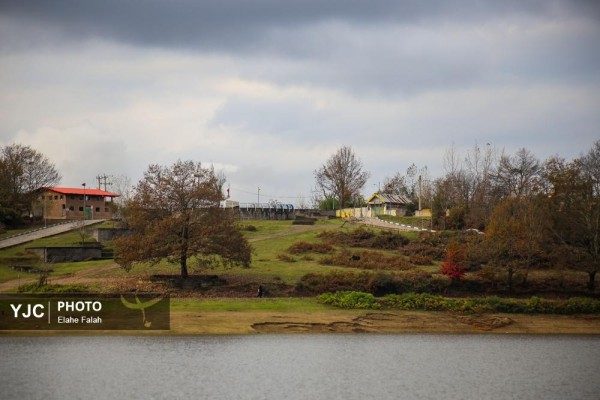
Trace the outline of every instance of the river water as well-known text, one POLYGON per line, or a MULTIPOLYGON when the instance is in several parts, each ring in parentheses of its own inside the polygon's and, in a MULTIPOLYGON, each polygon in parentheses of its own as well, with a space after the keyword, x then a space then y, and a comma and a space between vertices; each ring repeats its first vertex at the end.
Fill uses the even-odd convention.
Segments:
POLYGON ((198 336, 66 336, 0 337, 0 399, 124 399, 128 398, 147 399, 177 398, 206 399, 471 399, 600 399, 600 336, 450 335, 344 335, 340 334, 320 335, 294 335, 198 336))

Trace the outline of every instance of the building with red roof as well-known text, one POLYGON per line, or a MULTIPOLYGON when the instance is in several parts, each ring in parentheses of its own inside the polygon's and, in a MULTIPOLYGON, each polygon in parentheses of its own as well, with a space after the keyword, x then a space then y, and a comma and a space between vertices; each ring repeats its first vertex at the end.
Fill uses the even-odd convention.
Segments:
POLYGON ((98 189, 57 187, 43 187, 38 189, 39 195, 33 206, 33 212, 35 216, 53 220, 76 219, 112 219, 114 210, 113 199, 119 196, 118 194, 98 189))

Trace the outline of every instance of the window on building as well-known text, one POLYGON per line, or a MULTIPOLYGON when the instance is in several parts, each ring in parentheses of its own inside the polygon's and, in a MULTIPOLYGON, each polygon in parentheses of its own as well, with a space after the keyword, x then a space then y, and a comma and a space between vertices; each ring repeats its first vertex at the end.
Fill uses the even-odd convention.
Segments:
POLYGON ((100 212, 100 207, 96 207, 95 210, 96 212, 100 212))
POLYGON ((63 210, 66 209, 66 205, 64 204, 62 204, 62 208, 63 210))
POLYGON ((62 195, 60 195, 60 199, 63 200, 64 196, 62 195))
POLYGON ((74 206, 70 206, 69 209, 70 211, 74 211, 74 206))
POLYGON ((83 207, 79 207, 79 211, 83 211, 83 207))
POLYGON ((54 200, 58 200, 58 195, 55 195, 54 198, 54 200))

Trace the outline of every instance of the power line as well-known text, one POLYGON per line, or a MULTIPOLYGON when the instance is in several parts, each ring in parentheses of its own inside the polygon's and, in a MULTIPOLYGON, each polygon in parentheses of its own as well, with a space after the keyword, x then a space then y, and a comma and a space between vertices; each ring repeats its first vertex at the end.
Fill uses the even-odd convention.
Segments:
MULTIPOLYGON (((283 196, 268 194, 262 193, 262 190, 260 195, 273 198, 299 199, 302 199, 308 197, 306 196, 283 196)), ((255 195, 258 193, 255 191, 251 191, 245 190, 238 188, 234 187, 231 189, 242 193, 243 193, 255 195)))

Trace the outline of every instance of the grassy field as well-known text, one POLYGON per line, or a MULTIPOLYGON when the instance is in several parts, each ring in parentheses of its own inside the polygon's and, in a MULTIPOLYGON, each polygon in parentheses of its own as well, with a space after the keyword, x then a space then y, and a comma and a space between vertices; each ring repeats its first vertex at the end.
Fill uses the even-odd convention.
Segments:
MULTIPOLYGON (((245 235, 252 244, 254 250, 253 261, 250 268, 242 268, 226 269, 222 267, 211 270, 196 270, 192 259, 190 263, 191 273, 233 274, 259 281, 270 282, 277 281, 292 285, 305 273, 323 271, 329 268, 318 264, 318 255, 312 260, 298 258, 297 262, 284 262, 278 259, 279 255, 283 254, 291 244, 297 241, 315 241, 318 233, 326 229, 339 229, 342 222, 335 221, 320 221, 313 226, 292 225, 291 221, 244 221, 240 222, 245 235), (257 229, 253 231, 246 229, 250 225, 257 229)), ((0 283, 14 280, 20 278, 26 280, 36 279, 37 274, 15 271, 12 266, 40 266, 40 262, 35 256, 27 252, 27 247, 52 246, 75 246, 82 238, 76 231, 39 240, 0 251, 0 283)), ((98 278, 116 278, 123 277, 144 279, 153 274, 179 274, 179 266, 163 262, 157 265, 136 264, 128 274, 119 269, 108 269, 114 263, 111 259, 73 263, 56 263, 51 265, 52 270, 51 279, 59 278, 92 268, 98 271, 98 278), (107 267, 107 273, 103 275, 100 270, 103 265, 107 267)), ((95 240, 87 238, 87 242, 95 240)))
MULTIPOLYGON (((351 232, 357 227, 338 220, 325 220, 312 225, 294 225, 289 221, 241 221, 240 226, 254 249, 253 261, 250 268, 195 270, 191 261, 191 275, 210 274, 225 278, 234 291, 232 295, 223 298, 222 294, 192 290, 175 291, 171 293, 172 334, 234 334, 264 332, 496 332, 523 333, 600 333, 600 319, 595 316, 499 315, 462 316, 443 312, 341 310, 320 303, 313 297, 283 297, 260 299, 254 297, 258 284, 280 284, 292 289, 305 274, 338 271, 364 271, 354 268, 323 265, 320 260, 328 254, 317 253, 293 254, 289 252, 290 245, 299 242, 320 243, 319 233, 326 231, 351 232)), ((111 260, 49 264, 53 270, 49 278, 50 284, 84 286, 90 291, 109 291, 151 290, 156 288, 151 276, 158 274, 178 276, 179 266, 163 262, 157 265, 137 264, 127 273, 111 260)), ((78 233, 72 232, 0 251, 0 292, 14 292, 19 284, 36 281, 39 274, 19 272, 10 267, 16 265, 40 265, 40 261, 26 251, 27 246, 73 246, 82 239, 78 233)), ((439 276, 439 261, 426 265, 419 265, 416 269, 430 275, 439 276)), ((562 279, 570 279, 585 284, 585 274, 568 271, 562 274, 562 279)), ((530 280, 544 280, 555 276, 548 271, 531 271, 530 280)), ((391 255, 396 251, 378 250, 380 254, 391 255)), ((415 234, 409 233, 407 237, 415 239, 415 234)))

